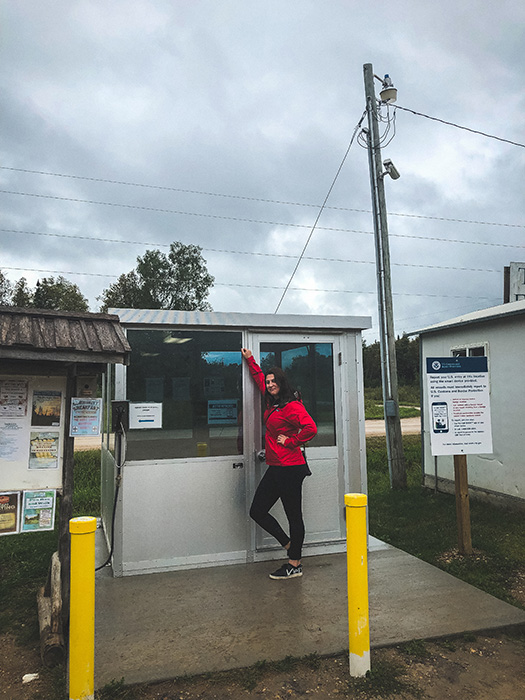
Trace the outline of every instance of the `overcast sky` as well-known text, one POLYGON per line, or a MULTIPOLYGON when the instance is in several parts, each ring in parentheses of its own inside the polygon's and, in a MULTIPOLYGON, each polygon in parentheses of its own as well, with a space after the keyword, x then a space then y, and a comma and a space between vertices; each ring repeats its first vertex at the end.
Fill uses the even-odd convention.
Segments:
MULTIPOLYGON (((364 111, 363 64, 372 62, 376 75, 390 74, 398 90, 398 106, 524 144, 525 4, 514 0, 490 3, 485 0, 409 0, 368 3, 345 0, 50 0, 2 1, 4 35, 1 62, 1 267, 12 282, 24 275, 32 287, 39 277, 61 274, 77 284, 97 312, 97 297, 148 249, 165 250, 173 240, 200 245, 215 283, 209 299, 214 310, 274 313, 364 111), (20 170, 70 175, 76 178, 31 173, 20 170)), ((504 265, 525 259, 525 149, 392 108, 382 156, 393 160, 402 177, 385 180, 397 334, 502 302, 504 265)), ((373 226, 367 152, 356 137, 279 312, 372 316, 374 328, 364 334, 370 342, 378 336, 373 226)))

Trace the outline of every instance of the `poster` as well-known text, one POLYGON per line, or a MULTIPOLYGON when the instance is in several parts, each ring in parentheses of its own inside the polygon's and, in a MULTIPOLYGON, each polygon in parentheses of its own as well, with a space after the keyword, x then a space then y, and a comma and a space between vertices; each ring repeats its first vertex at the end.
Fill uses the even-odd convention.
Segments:
POLYGON ((493 450, 492 439, 488 366, 486 357, 447 357, 445 358, 426 358, 427 379, 429 406, 429 427, 432 455, 491 454, 493 450))
POLYGON ((0 421, 0 460, 13 461, 11 462, 24 461, 27 459, 27 431, 25 427, 15 421, 0 421))
POLYGON ((36 491, 23 491, 23 501, 21 527, 21 532, 54 530, 54 526, 56 502, 56 490, 40 490, 36 491))
POLYGON ((0 418, 22 418, 27 415, 28 395, 28 381, 19 379, 8 379, 0 382, 0 418))
POLYGON ((46 390, 41 391, 33 391, 31 426, 40 427, 60 426, 61 405, 62 395, 60 391, 46 390))
POLYGON ((0 494, 0 535, 15 534, 19 532, 20 512, 20 492, 5 492, 0 494))
POLYGON ((238 410, 237 409, 237 399, 226 399, 222 400, 208 400, 208 425, 237 425, 238 410))
POLYGON ((71 398, 71 405, 70 437, 91 435, 89 436, 99 436, 100 434, 102 411, 102 398, 71 398))
POLYGON ((59 465, 59 432, 35 432, 31 431, 30 436, 29 469, 57 469, 59 465))

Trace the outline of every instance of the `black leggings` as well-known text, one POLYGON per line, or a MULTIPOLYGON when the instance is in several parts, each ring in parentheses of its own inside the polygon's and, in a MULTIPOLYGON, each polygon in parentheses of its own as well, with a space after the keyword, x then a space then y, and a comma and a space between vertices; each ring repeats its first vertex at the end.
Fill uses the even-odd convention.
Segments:
POLYGON ((250 517, 267 532, 275 538, 283 546, 291 542, 288 552, 289 559, 298 561, 301 557, 301 551, 305 534, 305 530, 302 512, 302 482, 309 472, 307 465, 297 465, 293 466, 269 466, 256 491, 250 510, 250 517), (290 531, 289 537, 284 531, 279 523, 269 512, 280 497, 288 520, 290 531))

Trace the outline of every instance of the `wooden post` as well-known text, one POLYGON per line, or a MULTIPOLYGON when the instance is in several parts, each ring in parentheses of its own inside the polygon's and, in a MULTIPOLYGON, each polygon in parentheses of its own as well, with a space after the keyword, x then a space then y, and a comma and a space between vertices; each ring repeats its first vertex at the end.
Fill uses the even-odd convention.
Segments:
POLYGON ((71 365, 68 369, 65 407, 63 461, 63 485, 59 519, 59 539, 58 552, 61 566, 62 594, 62 626, 63 634, 66 644, 69 637, 68 633, 69 625, 70 577, 70 545, 69 522, 72 516, 73 508, 73 494, 74 438, 69 437, 70 423, 71 399, 76 393, 76 365, 71 365))
POLYGON ((466 455, 454 455, 455 490, 458 533, 458 545, 459 553, 463 555, 472 555, 471 527, 468 486, 467 459, 466 455))

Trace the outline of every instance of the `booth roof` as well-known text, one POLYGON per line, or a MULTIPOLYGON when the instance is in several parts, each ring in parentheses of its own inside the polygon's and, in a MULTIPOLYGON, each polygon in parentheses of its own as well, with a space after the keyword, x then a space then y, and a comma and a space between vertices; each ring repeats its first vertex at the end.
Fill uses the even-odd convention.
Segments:
POLYGON ((14 360, 50 360, 55 362, 114 363, 127 363, 131 349, 119 322, 118 316, 107 314, 98 314, 0 306, 0 358, 14 360))
POLYGON ((265 314, 256 313, 252 314, 241 313, 147 309, 119 309, 113 308, 108 311, 118 315, 123 326, 128 327, 170 325, 168 326, 201 327, 242 328, 263 330, 292 330, 305 332, 317 330, 327 331, 332 330, 363 330, 371 327, 371 318, 359 316, 340 316, 265 314))

